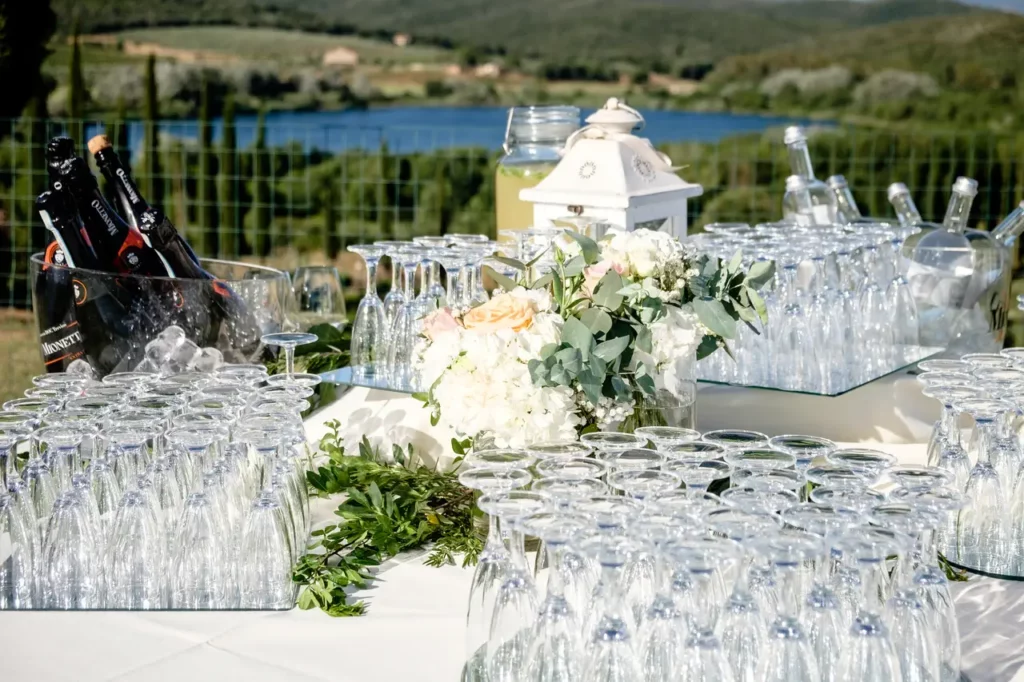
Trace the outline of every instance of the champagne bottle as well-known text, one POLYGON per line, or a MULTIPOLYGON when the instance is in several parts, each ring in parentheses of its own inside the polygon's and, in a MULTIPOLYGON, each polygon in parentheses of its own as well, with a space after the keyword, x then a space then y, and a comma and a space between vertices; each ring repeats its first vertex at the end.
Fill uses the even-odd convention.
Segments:
POLYGON ((57 171, 62 187, 72 197, 88 233, 91 244, 102 269, 125 274, 166 277, 175 277, 174 272, 168 268, 154 249, 147 244, 141 233, 123 220, 108 202, 100 191, 96 181, 84 160, 76 156, 60 163, 57 171))
POLYGON ((896 213, 899 221, 902 226, 909 226, 921 224, 923 221, 922 217, 915 204, 908 188, 904 183, 892 183, 889 187, 887 193, 888 198, 896 213))
MULTIPOLYGON (((102 268, 79 216, 66 203, 67 198, 61 191, 63 184, 59 180, 55 183, 58 191, 45 191, 36 199, 36 207, 44 224, 51 233, 59 246, 63 262, 66 266, 100 271, 102 268)), ((50 260, 55 262, 56 254, 47 250, 50 260)))
POLYGON ((128 220, 147 238, 149 242, 165 259, 179 277, 215 279, 201 267, 198 257, 172 224, 160 210, 148 204, 130 173, 113 149, 109 139, 104 134, 91 138, 88 144, 101 172, 116 189, 128 220))
POLYGON ((833 194, 826 185, 815 177, 804 130, 798 126, 791 126, 785 129, 784 140, 788 154, 792 175, 803 177, 807 183, 813 209, 814 225, 830 225, 835 223, 837 218, 837 208, 833 194))
POLYGON ((1001 223, 992 230, 992 238, 1004 246, 1011 246, 1024 231, 1024 201, 1022 201, 1001 223))
POLYGON ((966 230, 969 213, 978 189, 978 183, 973 179, 961 176, 957 178, 952 188, 952 193, 942 225, 950 232, 961 233, 966 230))

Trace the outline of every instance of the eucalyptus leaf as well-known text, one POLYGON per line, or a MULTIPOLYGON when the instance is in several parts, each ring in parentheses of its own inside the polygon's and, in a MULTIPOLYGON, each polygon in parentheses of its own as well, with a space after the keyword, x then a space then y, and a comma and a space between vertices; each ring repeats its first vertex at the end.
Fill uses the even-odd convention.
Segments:
POLYGON ((595 335, 602 333, 606 333, 611 330, 613 323, 611 316, 605 310, 598 308, 589 308, 581 313, 579 318, 590 330, 595 335))
POLYGON ((594 349, 593 354, 597 357, 607 362, 611 362, 620 356, 625 349, 629 346, 630 339, 624 336, 611 339, 598 344, 594 349))
POLYGON ((600 248, 597 242, 592 239, 573 230, 567 230, 566 233, 579 244, 581 250, 581 254, 587 265, 595 264, 600 258, 600 248))
POLYGON ((753 263, 749 269, 747 274, 746 281, 747 286, 755 290, 759 290, 774 277, 776 267, 774 261, 764 261, 760 260, 753 263))
POLYGON ((595 288, 593 299, 595 305, 601 306, 613 312, 618 310, 622 305, 625 299, 622 295, 618 293, 623 286, 623 281, 621 276, 615 271, 610 271, 601 278, 595 288))
POLYGON ((594 367, 588 367, 576 377, 580 387, 591 404, 595 406, 599 403, 602 396, 602 389, 606 374, 597 372, 594 367))
POLYGON ((768 317, 767 308, 765 302, 758 292, 752 289, 748 289, 747 294, 754 309, 763 323, 768 323, 768 317))
POLYGON ((692 306, 701 323, 712 332, 724 338, 731 338, 735 337, 736 322, 726 311, 721 301, 708 297, 693 300, 692 306))
POLYGON ((504 264, 521 271, 525 271, 527 267, 523 262, 516 259, 495 255, 490 257, 496 261, 504 264))
POLYGON ((561 339, 563 343, 566 343, 579 350, 584 360, 587 359, 595 342, 593 335, 586 325, 578 319, 574 317, 568 317, 563 325, 561 339))
POLYGON ((554 355, 558 362, 569 374, 574 375, 580 372, 583 365, 582 358, 582 354, 577 348, 569 347, 561 350, 554 355))
POLYGON ((575 277, 582 274, 586 265, 583 256, 579 255, 574 257, 565 264, 562 269, 564 277, 575 277))
POLYGON ((529 287, 536 290, 541 289, 546 287, 553 282, 554 276, 550 271, 533 282, 529 287))
POLYGON ((489 266, 485 265, 483 269, 494 281, 495 283, 505 291, 509 292, 518 287, 518 284, 510 278, 498 272, 489 266))

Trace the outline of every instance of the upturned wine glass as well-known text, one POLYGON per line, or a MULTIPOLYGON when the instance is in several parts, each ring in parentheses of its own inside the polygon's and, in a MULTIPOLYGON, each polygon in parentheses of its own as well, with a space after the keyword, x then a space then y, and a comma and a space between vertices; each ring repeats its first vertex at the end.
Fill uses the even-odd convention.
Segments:
POLYGON ((568 573, 563 557, 571 541, 589 527, 585 517, 561 512, 540 512, 520 518, 517 524, 519 531, 542 540, 549 556, 546 593, 540 605, 532 631, 528 635, 529 641, 525 661, 525 674, 520 678, 527 682, 569 682, 580 680, 579 669, 582 662, 582 642, 577 604, 572 603, 567 592, 567 579, 574 582, 580 579, 568 573))
POLYGON ((586 445, 577 441, 554 441, 534 444, 527 446, 527 451, 538 460, 572 458, 586 458, 592 453, 592 449, 586 445))
POLYGON ((727 451, 724 456, 725 461, 734 468, 749 469, 793 469, 796 464, 796 456, 782 451, 765 447, 763 448, 737 448, 727 451))
POLYGON ((701 434, 696 430, 682 427, 662 426, 644 426, 638 428, 634 431, 635 435, 640 436, 654 444, 656 450, 662 451, 672 446, 700 440, 701 434))
POLYGON ((769 627, 765 650, 758 665, 758 679, 778 682, 815 681, 821 678, 811 636, 801 615, 804 610, 806 577, 812 572, 811 566, 825 558, 824 542, 819 538, 803 531, 783 531, 759 540, 756 549, 775 570, 779 587, 779 608, 769 627))
POLYGON ((133 610, 157 609, 165 606, 163 589, 165 541, 160 524, 153 515, 143 492, 134 489, 125 494, 117 511, 104 560, 107 599, 106 604, 109 608, 133 610))
POLYGON ((706 442, 717 444, 726 450, 763 447, 768 445, 769 439, 767 435, 756 431, 737 429, 722 429, 705 432, 701 438, 706 442))
POLYGON ((382 372, 386 352, 389 327, 384 305, 377 293, 377 266, 385 251, 380 247, 368 245, 355 245, 347 247, 349 251, 359 254, 365 262, 367 279, 365 293, 358 306, 352 329, 350 354, 354 381, 372 382, 377 380, 382 372))
POLYGON ((768 443, 771 448, 793 455, 796 459, 796 468, 802 470, 810 466, 815 458, 826 456, 838 448, 832 440, 815 436, 801 435, 781 435, 770 438, 768 443))
POLYGON ((841 554, 843 562, 857 575, 861 589, 861 595, 847 641, 841 653, 836 678, 838 682, 879 682, 901 679, 899 659, 894 649, 887 626, 882 615, 879 594, 880 583, 887 559, 901 551, 900 545, 892 536, 881 529, 865 528, 854 528, 846 531, 831 543, 833 548, 841 554))
POLYGON ((726 478, 730 475, 731 467, 727 463, 717 460, 694 458, 673 457, 662 464, 662 469, 679 477, 685 485, 688 492, 698 494, 704 493, 714 481, 726 478))
POLYGON ((295 359, 295 350, 298 346, 316 342, 318 338, 315 334, 292 332, 277 332, 263 335, 260 340, 265 345, 273 347, 280 347, 284 348, 285 356, 285 374, 290 375, 295 374, 294 357, 295 359))
POLYGON ((490 680, 501 682, 518 680, 526 661, 530 633, 538 613, 538 599, 531 571, 527 567, 523 545, 524 537, 517 525, 521 518, 549 508, 549 499, 543 494, 518 490, 488 495, 480 499, 478 505, 489 514, 498 516, 503 526, 510 529, 511 561, 495 598, 487 649, 487 668, 490 680))
POLYGON ((595 591, 595 625, 583 634, 587 642, 584 652, 583 680, 590 682, 616 682, 620 680, 643 680, 639 659, 633 644, 636 633, 632 623, 632 612, 627 603, 621 587, 623 570, 644 548, 638 539, 626 534, 611 532, 586 535, 577 540, 576 549, 583 554, 592 558, 600 568, 601 576, 598 587, 595 591))
MULTIPOLYGON (((466 657, 478 665, 486 665, 484 646, 488 641, 495 600, 498 591, 511 567, 511 554, 502 539, 497 515, 488 514, 488 529, 487 536, 474 573, 470 589, 467 612, 466 639, 466 657)), ((524 487, 529 484, 532 478, 528 471, 522 469, 481 467, 464 471, 458 477, 462 485, 487 495, 524 487)))
POLYGON ((4 492, 0 492, 0 537, 4 537, 7 544, 4 561, 0 563, 0 609, 23 609, 32 607, 38 558, 30 524, 34 523, 34 519, 25 517, 24 508, 18 504, 16 498, 4 492))
POLYGON ((600 479, 605 476, 608 469, 606 464, 598 460, 581 457, 572 457, 563 459, 558 458, 542 459, 536 464, 536 472, 541 478, 552 477, 591 479, 600 479))
POLYGON ((53 513, 48 522, 42 560, 43 572, 43 602, 46 607, 56 609, 91 609, 100 608, 104 602, 104 586, 101 554, 97 540, 97 532, 91 523, 91 517, 85 505, 73 490, 61 494, 53 504, 53 513))

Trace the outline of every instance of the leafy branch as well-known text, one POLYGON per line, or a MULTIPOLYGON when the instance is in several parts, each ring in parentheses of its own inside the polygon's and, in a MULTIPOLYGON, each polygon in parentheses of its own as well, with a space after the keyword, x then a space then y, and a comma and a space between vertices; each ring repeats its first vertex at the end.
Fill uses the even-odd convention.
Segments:
POLYGON ((404 450, 394 445, 389 462, 364 438, 356 455, 346 454, 338 432, 339 422, 330 422, 329 431, 320 442, 320 454, 328 460, 315 471, 307 472, 307 480, 312 491, 323 497, 345 496, 335 512, 336 521, 314 531, 311 545, 294 567, 293 580, 303 587, 297 603, 301 609, 319 608, 333 616, 357 616, 366 613, 365 602, 350 600, 350 590, 367 588, 375 578, 373 569, 400 553, 433 544, 425 563, 431 566, 455 564, 459 555, 463 566, 475 564, 483 543, 474 530, 475 507, 473 491, 460 485, 455 475, 424 466, 410 447, 404 450))

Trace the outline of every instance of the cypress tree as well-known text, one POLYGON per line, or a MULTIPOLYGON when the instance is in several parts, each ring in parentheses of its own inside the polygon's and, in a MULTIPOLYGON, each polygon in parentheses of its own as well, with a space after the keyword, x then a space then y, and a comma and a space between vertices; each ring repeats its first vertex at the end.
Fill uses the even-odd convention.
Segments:
POLYGON ((28 125, 29 168, 29 191, 25 197, 27 203, 25 213, 31 222, 30 237, 31 252, 41 251, 49 240, 46 229, 36 212, 34 202, 36 197, 48 188, 45 154, 45 147, 47 143, 48 124, 45 92, 41 90, 30 101, 25 113, 28 125))
POLYGON ((258 117, 256 136, 254 147, 254 182, 253 201, 255 254, 262 258, 269 255, 271 248, 270 240, 271 218, 270 213, 269 160, 266 148, 266 125, 264 113, 261 109, 258 117))
POLYGON ((203 254, 208 257, 215 257, 218 253, 218 221, 216 177, 213 143, 213 129, 211 117, 211 88, 208 79, 204 76, 202 84, 199 118, 199 190, 198 194, 199 226, 202 231, 201 241, 203 254))
POLYGON ((338 192, 333 178, 328 177, 325 192, 324 231, 324 249, 328 259, 332 261, 336 258, 341 246, 338 231, 338 215, 337 210, 338 192))
POLYGON ((223 125, 220 168, 220 246, 222 254, 229 257, 239 256, 241 245, 240 214, 238 204, 238 182, 237 139, 235 119, 234 95, 228 94, 225 100, 223 114, 223 125))
POLYGON ((164 183, 161 177, 159 141, 159 119, 160 115, 157 85, 155 70, 155 57, 151 54, 146 61, 144 84, 144 140, 143 147, 144 163, 142 175, 142 189, 148 202, 155 206, 163 205, 164 183))
POLYGON ((69 121, 69 134, 81 148, 84 143, 84 111, 87 95, 82 67, 82 59, 77 24, 73 35, 69 69, 69 86, 67 98, 67 113, 69 121))

